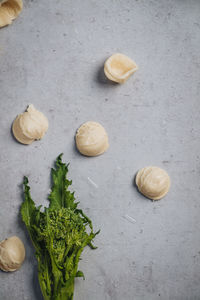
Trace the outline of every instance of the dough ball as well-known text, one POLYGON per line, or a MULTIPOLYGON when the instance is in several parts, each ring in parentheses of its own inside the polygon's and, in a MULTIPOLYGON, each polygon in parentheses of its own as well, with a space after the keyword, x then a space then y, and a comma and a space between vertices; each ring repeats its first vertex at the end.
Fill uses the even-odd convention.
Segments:
POLYGON ((22 114, 21 114, 17 117, 13 123, 12 130, 15 137, 20 143, 25 144, 31 144, 34 140, 38 140, 42 138, 46 132, 48 128, 48 121, 44 114, 39 111, 35 109, 35 108, 32 104, 28 106, 27 111, 22 114))
POLYGON ((103 153, 107 150, 109 146, 107 133, 102 125, 96 122, 90 121, 89 121, 80 126, 82 127, 80 127, 77 131, 76 136, 76 145, 80 153, 87 156, 95 156, 99 155, 103 153))
POLYGON ((21 266, 25 258, 25 250, 23 242, 16 236, 14 236, 0 242, 0 269, 7 272, 10 271, 14 271, 18 270, 21 266))
POLYGON ((170 178, 166 171, 158 167, 152 166, 148 166, 150 167, 141 168, 143 169, 139 170, 136 176, 136 184, 138 188, 139 191, 145 196, 153 200, 158 200, 162 198, 168 193, 170 186, 170 178))
POLYGON ((104 65, 104 72, 107 78, 112 81, 119 83, 124 83, 137 69, 138 71, 138 67, 135 62, 128 57, 123 54, 119 53, 116 53, 107 59, 104 65))
POLYGON ((23 7, 23 3, 22 0, 1 0, 0 3, 0 27, 3 27, 8 25, 11 24, 14 19, 18 16, 21 11, 23 7))

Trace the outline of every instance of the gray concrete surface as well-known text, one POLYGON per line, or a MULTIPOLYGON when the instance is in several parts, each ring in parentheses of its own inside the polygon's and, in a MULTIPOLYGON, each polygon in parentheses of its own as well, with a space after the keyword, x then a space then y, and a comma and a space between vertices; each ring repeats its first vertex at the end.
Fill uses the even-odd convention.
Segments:
POLYGON ((200 294, 200 167, 199 163, 200 155, 200 103, 200 0, 170 0, 153 1, 138 0, 83 0, 53 1, 25 0, 23 14, 10 26, 0 30, 0 213, 0 239, 16 234, 24 241, 27 253, 25 262, 20 271, 10 274, 0 272, 0 300, 42 300, 37 278, 34 252, 19 216, 19 209, 22 202, 21 187, 23 175, 29 175, 32 195, 36 202, 45 204, 50 185, 50 168, 59 153, 64 152, 64 160, 70 163, 70 176, 73 180, 73 188, 82 207, 92 219, 96 229, 101 229, 101 233, 96 239, 97 251, 85 250, 80 265, 86 276, 86 281, 76 280, 74 300, 200 300, 200 294), (23 146, 14 140, 10 131, 12 120, 31 103, 47 115, 50 125, 48 132, 42 141, 36 142, 29 146, 23 146), (157 165, 167 170, 172 180, 171 190, 163 200, 153 203, 139 194, 133 184, 133 177, 138 169, 148 165, 157 165), (74 141, 75 130, 83 121, 98 120, 106 129, 109 135, 110 149, 104 155, 94 158, 83 157, 75 150, 74 141), (136 61, 140 69, 125 85, 115 85, 106 81, 102 73, 103 63, 107 57, 117 51, 126 54, 136 61), (126 215, 136 219, 132 223, 126 215))

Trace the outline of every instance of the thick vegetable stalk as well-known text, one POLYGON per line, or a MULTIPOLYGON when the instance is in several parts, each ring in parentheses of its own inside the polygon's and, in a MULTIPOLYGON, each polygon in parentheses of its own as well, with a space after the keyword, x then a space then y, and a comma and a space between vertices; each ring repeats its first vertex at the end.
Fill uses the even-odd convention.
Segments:
POLYGON ((28 180, 25 176, 24 183, 24 190, 25 200, 21 207, 21 212, 22 218, 27 228, 36 251, 35 253, 38 263, 38 276, 41 290, 45 300, 72 300, 74 291, 74 281, 75 277, 84 277, 83 271, 78 270, 78 265, 81 254, 85 246, 89 245, 93 249, 92 241, 98 232, 94 233, 91 220, 77 207, 78 203, 75 202, 74 193, 69 192, 68 188, 71 183, 66 177, 68 170, 68 166, 62 163, 61 155, 57 158, 56 165, 56 169, 52 169, 52 175, 53 183, 52 190, 49 196, 50 206, 44 209, 44 212, 41 211, 41 206, 36 207, 30 195, 30 188, 28 184, 28 180), (88 234, 88 228, 90 229, 88 234))

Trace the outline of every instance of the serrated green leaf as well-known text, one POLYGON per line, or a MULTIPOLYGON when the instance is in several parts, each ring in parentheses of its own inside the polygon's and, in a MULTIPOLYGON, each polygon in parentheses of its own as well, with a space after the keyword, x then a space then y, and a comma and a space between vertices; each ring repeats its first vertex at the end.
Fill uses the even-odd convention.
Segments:
POLYGON ((52 187, 51 192, 48 198, 50 202, 49 208, 51 209, 55 209, 62 208, 62 207, 74 209, 77 205, 75 201, 74 193, 69 191, 68 188, 72 183, 72 181, 68 180, 66 177, 68 172, 68 168, 69 164, 65 165, 67 164, 62 163, 62 154, 60 154, 57 159, 56 161, 56 165, 55 170, 53 167, 52 170, 52 179, 53 183, 52 187))

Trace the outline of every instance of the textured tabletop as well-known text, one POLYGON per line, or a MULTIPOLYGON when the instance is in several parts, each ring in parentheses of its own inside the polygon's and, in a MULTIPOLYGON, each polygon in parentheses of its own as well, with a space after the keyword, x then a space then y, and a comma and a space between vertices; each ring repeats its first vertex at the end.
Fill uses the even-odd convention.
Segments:
POLYGON ((22 182, 24 174, 29 177, 33 199, 38 204, 46 204, 50 186, 50 169, 59 153, 64 152, 63 160, 70 163, 69 177, 74 181, 72 187, 81 206, 93 221, 95 229, 102 229, 95 240, 98 250, 85 249, 79 267, 84 273, 87 280, 76 279, 74 300, 200 300, 200 163, 200 102, 200 1, 196 0, 122 0, 53 0, 24 0, 24 9, 13 24, 0 30, 0 240, 15 234, 22 239, 26 248, 26 259, 20 271, 8 274, 0 271, 0 300, 43 300, 37 278, 37 266, 32 245, 19 215, 19 209, 22 202, 22 182), (16 115, 24 111, 30 103, 45 114, 49 121, 49 130, 43 139, 27 147, 16 142, 11 133, 11 125, 16 115), (172 184, 170 191, 164 199, 153 203, 137 192, 133 180, 138 169, 150 165, 155 165, 165 169, 171 177, 172 184), (77 128, 84 122, 89 120, 100 122, 108 132, 110 147, 106 153, 98 157, 88 158, 80 155, 75 148, 74 137, 77 128), (140 69, 123 85, 112 84, 106 80, 102 72, 105 59, 115 52, 124 53, 136 61, 140 69))

